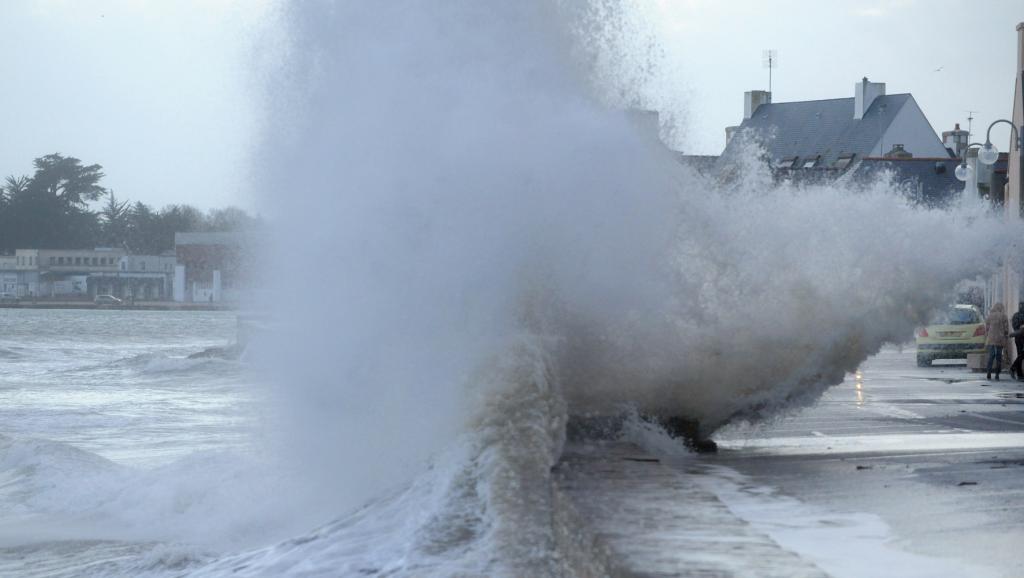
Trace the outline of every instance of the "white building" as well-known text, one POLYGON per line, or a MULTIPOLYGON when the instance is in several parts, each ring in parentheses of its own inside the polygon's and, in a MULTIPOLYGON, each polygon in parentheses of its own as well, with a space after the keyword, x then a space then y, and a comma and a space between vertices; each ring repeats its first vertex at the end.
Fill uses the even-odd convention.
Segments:
POLYGON ((113 295, 119 298, 144 301, 171 300, 175 268, 177 263, 173 253, 162 255, 124 255, 119 259, 116 270, 93 273, 89 278, 91 295, 113 295))
POLYGON ((95 249, 17 249, 15 253, 16 288, 14 292, 20 297, 90 297, 90 290, 88 280, 90 275, 103 272, 116 271, 119 260, 124 254, 123 249, 103 248, 95 249))
POLYGON ((177 261, 173 252, 160 256, 128 255, 123 249, 109 248, 90 249, 18 249, 13 256, 0 257, 0 291, 15 294, 21 298, 90 299, 102 294, 109 294, 126 299, 149 300, 170 300, 177 261))

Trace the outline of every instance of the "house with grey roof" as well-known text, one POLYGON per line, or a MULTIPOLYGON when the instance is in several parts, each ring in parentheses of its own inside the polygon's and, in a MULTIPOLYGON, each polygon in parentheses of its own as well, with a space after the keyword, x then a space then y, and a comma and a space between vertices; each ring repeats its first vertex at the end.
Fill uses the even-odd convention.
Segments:
POLYGON ((766 91, 750 91, 745 93, 744 118, 739 126, 727 128, 727 146, 719 160, 719 165, 733 163, 751 141, 761 146, 773 168, 785 170, 800 169, 824 169, 834 174, 843 172, 858 161, 870 157, 882 157, 894 149, 917 158, 947 159, 952 156, 937 135, 911 94, 886 94, 885 83, 870 82, 866 77, 855 85, 853 97, 780 103, 771 103, 771 93, 766 91))

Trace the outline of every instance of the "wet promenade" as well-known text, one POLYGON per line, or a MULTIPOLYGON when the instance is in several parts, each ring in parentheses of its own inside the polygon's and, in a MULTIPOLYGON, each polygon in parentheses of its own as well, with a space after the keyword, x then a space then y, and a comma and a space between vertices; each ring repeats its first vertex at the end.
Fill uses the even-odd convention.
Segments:
POLYGON ((616 563, 615 573, 625 576, 914 576, 1024 576, 1024 423, 1024 386, 1007 378, 990 382, 960 366, 917 368, 912 348, 885 350, 829 392, 815 406, 756 427, 736 426, 715 435, 721 449, 717 455, 681 455, 654 444, 577 444, 570 447, 560 467, 560 483, 616 563))

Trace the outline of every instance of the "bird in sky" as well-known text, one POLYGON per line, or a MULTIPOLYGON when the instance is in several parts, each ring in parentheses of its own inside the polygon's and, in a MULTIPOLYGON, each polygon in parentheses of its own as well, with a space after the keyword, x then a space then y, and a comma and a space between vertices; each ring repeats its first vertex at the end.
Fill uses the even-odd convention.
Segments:
POLYGON ((944 66, 944 65, 934 69, 933 73, 934 72, 939 72, 943 70, 944 66))

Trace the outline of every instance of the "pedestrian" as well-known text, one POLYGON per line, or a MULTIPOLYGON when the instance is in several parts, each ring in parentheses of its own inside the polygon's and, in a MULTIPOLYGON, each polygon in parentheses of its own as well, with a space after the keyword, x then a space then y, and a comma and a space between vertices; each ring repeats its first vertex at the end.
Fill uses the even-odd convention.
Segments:
POLYGON ((1022 371, 1022 362, 1024 362, 1024 331, 1020 331, 1024 325, 1024 302, 1019 302, 1018 311, 1014 314, 1011 320, 1011 324, 1013 331, 1011 334, 1014 338, 1016 350, 1016 357, 1010 368, 1011 377, 1019 380, 1023 378, 1022 371))
POLYGON ((987 379, 992 379, 992 366, 994 360, 996 365, 995 372, 995 378, 998 382, 1001 371, 1003 350, 1006 345, 1009 331, 1009 324, 1002 302, 997 302, 992 307, 986 321, 986 339, 985 343, 988 350, 988 359, 986 367, 987 373, 987 379))

